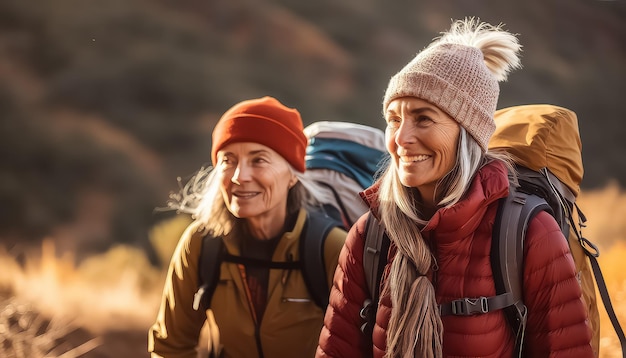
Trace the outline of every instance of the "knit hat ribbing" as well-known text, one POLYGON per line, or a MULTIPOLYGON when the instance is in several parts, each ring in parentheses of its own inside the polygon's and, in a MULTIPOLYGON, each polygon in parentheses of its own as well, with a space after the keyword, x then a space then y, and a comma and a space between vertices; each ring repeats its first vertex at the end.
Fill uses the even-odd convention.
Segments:
POLYGON ((499 90, 498 79, 506 79, 506 74, 510 68, 519 67, 517 52, 521 47, 514 36, 489 25, 467 20, 455 22, 451 30, 457 36, 451 41, 444 36, 419 53, 415 58, 390 79, 383 101, 383 112, 392 100, 407 96, 421 98, 435 105, 452 117, 472 136, 486 152, 489 140, 495 129, 494 115, 497 105, 499 90), (502 46, 495 50, 484 44, 480 47, 472 43, 477 37, 490 32, 504 34, 497 39, 500 43, 491 42, 491 46, 502 46), (467 35, 467 41, 461 37, 467 35), (491 61, 491 66, 486 65, 491 61))
POLYGON ((222 115, 215 128, 212 135, 212 149, 211 154, 213 165, 217 165, 217 152, 228 144, 239 142, 252 142, 264 145, 272 149, 278 153, 297 170, 301 172, 305 172, 305 154, 307 143, 307 139, 303 131, 303 123, 299 112, 295 109, 287 107, 274 98, 267 96, 262 98, 243 101, 233 106, 222 115))

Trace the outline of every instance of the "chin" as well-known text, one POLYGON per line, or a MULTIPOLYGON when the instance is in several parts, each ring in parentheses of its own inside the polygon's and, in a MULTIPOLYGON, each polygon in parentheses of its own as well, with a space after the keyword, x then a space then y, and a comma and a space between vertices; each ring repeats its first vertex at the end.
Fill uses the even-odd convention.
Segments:
POLYGON ((399 173, 398 177, 403 186, 410 187, 414 187, 420 184, 419 183, 418 179, 417 181, 414 174, 404 172, 406 173, 399 173))
POLYGON ((400 178, 400 182, 401 182, 403 186, 408 187, 417 187, 418 185, 418 183, 416 181, 412 180, 409 178, 400 178))

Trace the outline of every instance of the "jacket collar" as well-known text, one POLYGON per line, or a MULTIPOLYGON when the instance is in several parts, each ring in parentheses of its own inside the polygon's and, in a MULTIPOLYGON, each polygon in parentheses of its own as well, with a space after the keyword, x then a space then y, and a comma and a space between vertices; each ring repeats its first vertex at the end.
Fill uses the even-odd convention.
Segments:
MULTIPOLYGON (((489 205, 498 200, 508 195, 509 185, 506 166, 498 161, 491 161, 478 170, 468 190, 462 199, 453 206, 437 210, 423 231, 436 231, 440 234, 447 232, 453 232, 462 231, 457 234, 474 231, 476 229, 489 205)), ((376 218, 380 220, 378 211, 379 203, 378 196, 381 182, 377 182, 359 194, 376 218)))

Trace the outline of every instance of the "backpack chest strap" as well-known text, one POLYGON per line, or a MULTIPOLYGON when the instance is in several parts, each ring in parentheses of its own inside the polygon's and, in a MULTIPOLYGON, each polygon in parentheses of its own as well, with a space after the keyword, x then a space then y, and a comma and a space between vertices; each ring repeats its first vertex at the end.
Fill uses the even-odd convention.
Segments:
POLYGON ((499 310, 512 305, 515 304, 512 293, 504 293, 504 294, 488 297, 483 296, 475 298, 463 298, 439 305, 440 315, 443 316, 449 315, 468 316, 478 314, 483 314, 499 310))
POLYGON ((222 260, 226 262, 241 264, 247 266, 264 267, 270 269, 281 269, 286 270, 301 269, 301 265, 300 261, 272 261, 254 258, 232 255, 228 253, 224 253, 222 260))

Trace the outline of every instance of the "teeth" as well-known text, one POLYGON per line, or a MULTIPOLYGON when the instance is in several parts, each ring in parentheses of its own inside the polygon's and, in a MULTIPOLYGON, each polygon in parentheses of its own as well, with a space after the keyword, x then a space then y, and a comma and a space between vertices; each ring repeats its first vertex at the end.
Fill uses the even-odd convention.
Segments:
POLYGON ((401 156, 400 158, 402 162, 418 162, 423 161, 431 157, 428 155, 419 155, 417 156, 401 156))

